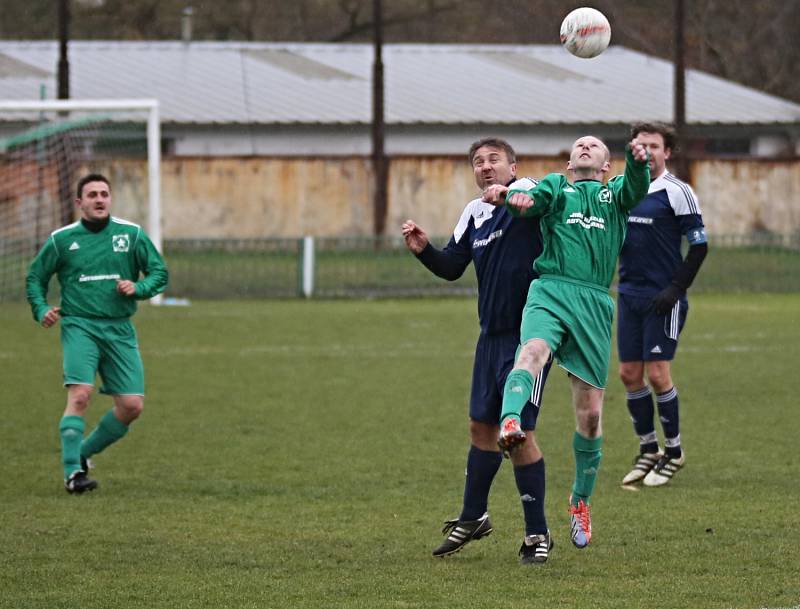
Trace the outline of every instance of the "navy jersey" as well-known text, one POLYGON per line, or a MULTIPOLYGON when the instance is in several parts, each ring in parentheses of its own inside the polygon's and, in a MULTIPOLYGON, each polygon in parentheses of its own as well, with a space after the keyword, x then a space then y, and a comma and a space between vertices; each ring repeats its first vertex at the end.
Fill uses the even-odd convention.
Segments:
POLYGON ((480 325, 482 333, 495 334, 507 332, 519 332, 522 314, 530 283, 537 276, 532 267, 533 260, 542 253, 542 241, 538 219, 530 218, 514 218, 504 206, 496 207, 479 199, 474 199, 466 205, 447 245, 439 252, 429 244, 417 258, 435 274, 446 279, 453 280, 461 276, 469 263, 473 261, 478 283, 478 312, 480 325))
POLYGON ((701 212, 697 198, 691 186, 665 171, 661 176, 651 182, 647 196, 632 210, 628 219, 627 235, 620 256, 618 292, 625 294, 646 297, 653 297, 670 283, 682 262, 681 243, 684 234, 690 245, 705 243, 706 237, 701 212))

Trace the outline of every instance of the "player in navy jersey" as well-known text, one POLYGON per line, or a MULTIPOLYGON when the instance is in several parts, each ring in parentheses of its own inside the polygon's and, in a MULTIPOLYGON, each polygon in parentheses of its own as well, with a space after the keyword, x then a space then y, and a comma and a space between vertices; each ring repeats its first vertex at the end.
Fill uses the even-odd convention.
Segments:
POLYGON ((632 136, 645 145, 650 154, 651 183, 648 194, 632 211, 628 221, 628 231, 620 257, 617 337, 621 379, 627 391, 627 405, 640 445, 632 470, 623 478, 623 484, 643 483, 647 486, 660 486, 669 482, 685 461, 680 438, 678 394, 671 377, 671 361, 675 355, 678 337, 685 323, 688 310, 686 291, 692 283, 707 253, 706 235, 698 200, 691 186, 670 174, 665 168, 674 147, 674 131, 667 125, 659 123, 637 123, 632 126, 632 136), (664 435, 664 451, 660 450, 655 429, 653 397, 653 391, 664 435), (684 235, 689 245, 686 257, 682 257, 681 244, 684 235))
MULTIPOLYGON (((472 261, 477 277, 480 332, 475 353, 469 409, 470 448, 468 453, 462 511, 457 519, 446 521, 443 533, 448 536, 433 552, 433 556, 445 556, 456 552, 469 542, 489 535, 493 529, 488 513, 488 497, 491 485, 503 458, 498 448, 499 426, 504 382, 513 365, 520 338, 520 322, 529 284, 537 276, 532 269, 533 260, 543 251, 538 219, 513 218, 506 208, 493 206, 478 197, 466 205, 447 245, 441 251, 432 246, 424 230, 409 219, 403 224, 402 231, 408 249, 434 274, 450 281, 458 279, 472 261)), ((550 546, 544 541, 550 539, 544 513, 545 470, 544 461, 533 432, 541 403, 541 394, 549 368, 549 363, 541 372, 529 401, 522 412, 522 428, 527 434, 520 448, 510 453, 525 518, 525 536, 519 552, 523 564, 546 562, 550 546)), ((515 151, 505 140, 487 137, 471 145, 468 157, 473 168, 476 184, 481 190, 493 184, 508 185, 516 179, 515 151)))

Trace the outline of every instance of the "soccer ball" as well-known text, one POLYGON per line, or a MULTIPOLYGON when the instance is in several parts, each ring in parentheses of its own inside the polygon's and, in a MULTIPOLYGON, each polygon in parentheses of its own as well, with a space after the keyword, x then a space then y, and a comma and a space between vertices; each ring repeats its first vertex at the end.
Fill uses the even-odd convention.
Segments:
POLYGON ((606 17, 598 10, 586 7, 574 9, 565 17, 560 27, 560 39, 563 46, 572 54, 581 58, 592 58, 602 53, 607 47, 610 41, 611 33, 610 25, 606 17))

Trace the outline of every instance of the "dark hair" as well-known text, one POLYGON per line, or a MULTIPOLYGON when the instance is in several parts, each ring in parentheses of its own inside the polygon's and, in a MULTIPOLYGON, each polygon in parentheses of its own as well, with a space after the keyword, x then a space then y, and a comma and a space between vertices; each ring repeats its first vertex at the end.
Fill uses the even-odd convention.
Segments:
POLYGON ((631 139, 635 138, 640 132, 651 133, 656 133, 661 135, 663 139, 665 149, 674 150, 676 145, 676 135, 673 126, 667 123, 659 122, 636 122, 631 125, 631 139))
POLYGON ((84 187, 87 183, 96 181, 106 183, 110 187, 110 183, 108 179, 103 175, 98 173, 93 173, 87 175, 80 179, 77 186, 77 198, 80 199, 82 198, 82 192, 84 187))
POLYGON ((511 145, 506 140, 496 137, 487 137, 474 142, 469 149, 468 158, 470 164, 472 164, 475 153, 480 147, 490 147, 502 150, 505 152, 509 163, 516 163, 516 157, 515 152, 511 145))

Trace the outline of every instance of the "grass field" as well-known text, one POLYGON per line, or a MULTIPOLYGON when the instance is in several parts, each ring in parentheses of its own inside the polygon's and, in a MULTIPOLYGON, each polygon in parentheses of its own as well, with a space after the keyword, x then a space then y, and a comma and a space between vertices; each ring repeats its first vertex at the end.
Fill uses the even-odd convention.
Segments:
MULTIPOLYGON (((794 382, 800 360, 800 295, 697 295, 673 370, 680 393, 687 466, 669 487, 631 492, 618 485, 637 449, 618 380, 612 375, 606 401, 604 458, 594 501, 594 535, 591 547, 580 552, 570 545, 566 501, 572 479, 572 419, 565 376, 555 371, 546 390, 539 433, 548 469, 547 511, 556 546, 546 566, 520 567, 516 554, 522 535, 521 510, 508 461, 501 468, 489 502, 496 533, 446 560, 431 558, 443 520, 459 514, 467 442, 466 404, 476 328, 475 300, 197 302, 190 307, 143 307, 137 318, 149 385, 145 414, 123 441, 96 458, 100 490, 88 496, 70 497, 61 488, 57 426, 63 405, 58 334, 35 327, 24 305, 0 305, 3 403, 0 552, 0 605, 3 609, 218 608, 648 608, 783 608, 800 606, 800 519, 796 436, 797 400, 794 382)), ((92 426, 111 403, 108 397, 96 397, 87 422, 92 426)))

